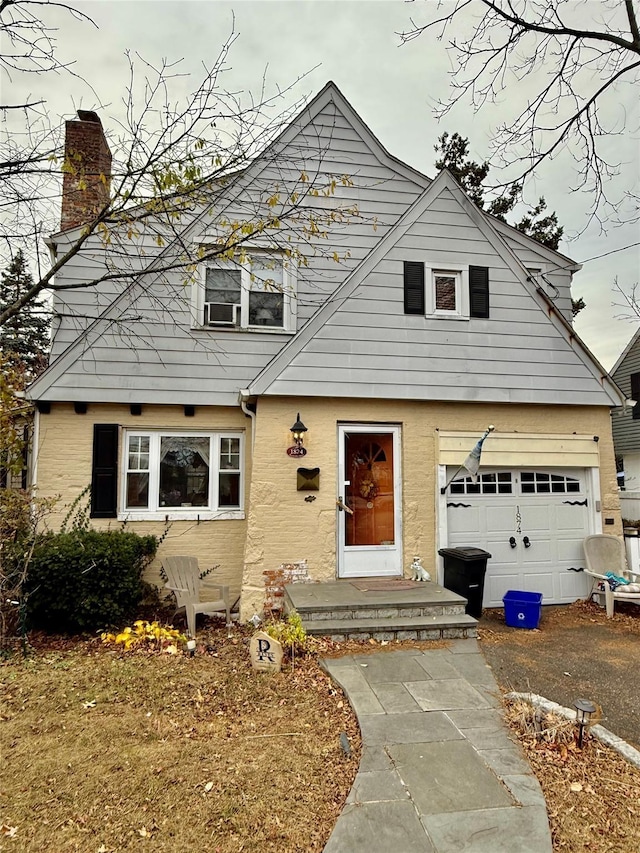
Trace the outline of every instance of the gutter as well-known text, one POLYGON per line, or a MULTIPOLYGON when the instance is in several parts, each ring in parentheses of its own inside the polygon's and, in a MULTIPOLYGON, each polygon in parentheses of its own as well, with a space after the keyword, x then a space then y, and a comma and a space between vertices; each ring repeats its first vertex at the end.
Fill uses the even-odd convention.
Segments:
POLYGON ((552 300, 540 285, 535 285, 536 291, 546 304, 548 313, 553 313, 565 329, 568 334, 568 338, 570 345, 574 341, 578 344, 586 355, 597 368, 601 374, 600 379, 600 383, 604 386, 605 382, 609 382, 618 393, 619 397, 622 402, 618 404, 612 404, 611 408, 616 408, 621 405, 626 407, 629 403, 625 396, 609 374, 580 337, 572 326, 557 308, 552 300))

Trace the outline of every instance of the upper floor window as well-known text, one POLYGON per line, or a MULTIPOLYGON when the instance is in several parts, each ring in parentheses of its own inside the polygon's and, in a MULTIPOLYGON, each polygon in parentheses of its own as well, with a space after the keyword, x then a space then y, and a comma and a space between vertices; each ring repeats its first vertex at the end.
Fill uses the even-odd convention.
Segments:
POLYGON ((462 265, 454 263, 437 266, 414 261, 404 261, 404 313, 420 315, 464 319, 489 317, 489 287, 488 268, 462 265))
POLYGON ((463 305, 462 282, 463 274, 462 270, 431 269, 430 306, 431 310, 426 313, 441 314, 455 316, 468 316, 468 306, 463 305))
POLYGON ((285 331, 295 331, 295 276, 292 262, 275 253, 253 252, 242 264, 235 262, 210 261, 203 264, 202 273, 193 306, 195 323, 197 327, 285 331))

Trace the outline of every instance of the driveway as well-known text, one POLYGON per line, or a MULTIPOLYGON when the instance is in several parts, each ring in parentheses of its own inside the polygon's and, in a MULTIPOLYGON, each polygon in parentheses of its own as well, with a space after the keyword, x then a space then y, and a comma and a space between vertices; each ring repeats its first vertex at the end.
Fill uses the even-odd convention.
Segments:
POLYGON ((602 708, 602 725, 640 749, 640 696, 638 692, 640 681, 640 606, 616 603, 616 615, 609 621, 602 608, 588 602, 577 602, 571 605, 543 607, 539 630, 529 630, 506 627, 502 609, 485 610, 479 624, 481 649, 503 691, 532 692, 570 708, 577 698, 588 698, 602 708))

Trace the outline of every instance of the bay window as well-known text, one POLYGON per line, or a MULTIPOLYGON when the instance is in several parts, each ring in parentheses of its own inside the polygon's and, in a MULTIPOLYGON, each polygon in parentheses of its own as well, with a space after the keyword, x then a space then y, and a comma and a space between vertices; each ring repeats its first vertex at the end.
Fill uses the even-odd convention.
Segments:
POLYGON ((124 436, 123 493, 122 508, 130 516, 156 514, 176 516, 176 512, 185 518, 208 513, 241 511, 243 500, 242 467, 243 449, 243 437, 241 433, 215 433, 166 431, 127 431, 124 436))

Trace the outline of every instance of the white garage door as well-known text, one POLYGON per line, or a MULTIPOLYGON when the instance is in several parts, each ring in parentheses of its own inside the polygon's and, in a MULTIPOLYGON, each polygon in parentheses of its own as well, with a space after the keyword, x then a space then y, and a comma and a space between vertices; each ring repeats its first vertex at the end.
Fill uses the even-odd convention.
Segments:
POLYGON ((543 593, 543 604, 568 603, 587 596, 589 584, 585 574, 568 571, 572 567, 584 566, 582 541, 589 532, 588 496, 585 471, 581 469, 555 470, 496 470, 481 473, 474 484, 469 476, 456 479, 447 490, 447 505, 448 547, 478 546, 493 554, 487 565, 483 603, 485 607, 502 606, 503 596, 509 589, 543 593))

